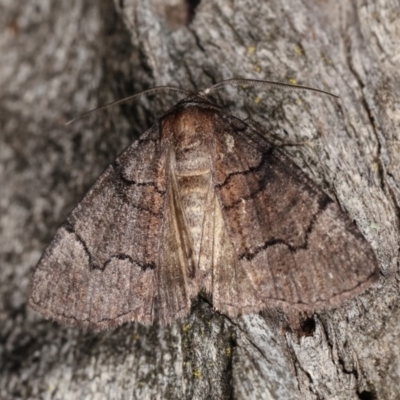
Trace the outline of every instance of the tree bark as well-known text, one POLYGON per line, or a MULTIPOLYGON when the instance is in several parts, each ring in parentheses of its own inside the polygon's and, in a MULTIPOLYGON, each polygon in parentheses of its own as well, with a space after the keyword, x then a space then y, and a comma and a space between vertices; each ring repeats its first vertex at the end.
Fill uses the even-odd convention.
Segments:
POLYGON ((1 125, 0 142, 0 237, 0 399, 400 399, 400 312, 398 291, 400 211, 400 5, 398 1, 296 1, 217 0, 194 3, 137 0, 56 2, 39 0, 22 3, 0 0, 0 67, 1 125), (350 215, 373 247, 380 262, 382 277, 371 289, 341 307, 310 316, 300 316, 297 324, 275 310, 233 319, 215 312, 206 300, 198 298, 189 317, 168 327, 127 324, 113 331, 97 333, 63 328, 38 316, 27 307, 30 281, 37 261, 56 230, 105 167, 127 146, 179 99, 176 95, 164 94, 98 112, 64 129, 65 121, 89 109, 157 85, 172 85, 195 91, 232 77, 267 79, 316 87, 340 95, 340 103, 322 95, 293 91, 230 90, 218 92, 218 102, 241 119, 250 118, 278 143, 298 143, 282 149, 350 215))

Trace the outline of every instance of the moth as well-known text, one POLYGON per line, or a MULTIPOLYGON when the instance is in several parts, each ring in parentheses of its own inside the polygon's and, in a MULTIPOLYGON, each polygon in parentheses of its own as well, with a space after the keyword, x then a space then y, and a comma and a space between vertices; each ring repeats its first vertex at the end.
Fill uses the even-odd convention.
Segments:
POLYGON ((38 263, 33 279, 30 306, 44 316, 65 325, 96 329, 110 329, 128 321, 137 321, 143 324, 168 324, 189 314, 192 300, 201 290, 210 294, 214 309, 230 316, 257 312, 266 308, 277 307, 284 310, 315 311, 336 306, 365 290, 379 277, 378 264, 371 246, 341 208, 297 167, 293 162, 254 128, 220 108, 208 96, 209 91, 227 84, 263 85, 259 81, 231 80, 220 83, 204 92, 189 94, 130 146, 108 167, 59 229, 38 263))

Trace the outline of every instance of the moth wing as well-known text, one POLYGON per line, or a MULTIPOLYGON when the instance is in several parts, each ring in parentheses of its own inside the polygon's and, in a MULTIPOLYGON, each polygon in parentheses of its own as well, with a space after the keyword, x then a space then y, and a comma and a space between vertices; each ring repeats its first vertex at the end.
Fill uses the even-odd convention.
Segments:
MULTIPOLYGON (((166 158, 162 156, 163 146, 160 142, 159 126, 156 125, 144 134, 121 154, 116 160, 100 177, 60 228, 39 262, 34 275, 30 300, 31 307, 46 317, 67 325, 78 326, 84 328, 107 329, 128 321, 139 321, 148 325, 153 322, 155 304, 158 300, 157 286, 160 275, 157 269, 160 261, 158 257, 162 234, 166 193, 166 158)), ((175 285, 171 290, 175 290, 182 281, 170 283, 175 285)))
POLYGON ((158 258, 157 279, 159 291, 157 296, 156 309, 157 320, 162 324, 167 324, 186 315, 190 312, 191 297, 197 293, 197 288, 195 278, 195 263, 193 259, 193 245, 184 212, 182 206, 178 183, 176 178, 174 164, 174 153, 172 149, 167 156, 166 180, 167 184, 164 219, 163 224, 158 258))
POLYGON ((217 130, 224 132, 217 137, 213 153, 213 179, 222 217, 224 234, 230 240, 221 239, 224 244, 226 262, 215 263, 213 297, 215 306, 231 315, 255 311, 272 306, 278 306, 285 309, 316 310, 340 304, 343 300, 361 292, 377 279, 379 271, 377 261, 371 247, 352 222, 336 204, 286 156, 268 142, 265 138, 243 122, 231 116, 225 116, 217 130), (226 266, 230 264, 236 269, 231 273, 226 266), (229 278, 226 283, 224 277, 227 273, 229 278))

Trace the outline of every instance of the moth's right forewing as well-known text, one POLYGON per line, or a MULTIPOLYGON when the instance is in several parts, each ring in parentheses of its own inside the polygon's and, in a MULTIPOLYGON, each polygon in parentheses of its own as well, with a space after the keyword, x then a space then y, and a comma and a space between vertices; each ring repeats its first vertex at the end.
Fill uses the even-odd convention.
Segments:
MULTIPOLYGON (((237 305, 237 310, 242 313, 267 307, 281 307, 289 309, 316 310, 339 304, 369 287, 378 277, 378 264, 371 247, 345 213, 283 153, 276 149, 263 137, 244 123, 231 116, 226 116, 220 121, 218 139, 214 153, 214 182, 226 230, 237 256, 237 276, 242 278, 239 284, 247 294, 237 305)), ((228 302, 221 301, 219 307, 229 313, 232 307, 228 302)), ((215 297, 224 299, 218 292, 215 297)))

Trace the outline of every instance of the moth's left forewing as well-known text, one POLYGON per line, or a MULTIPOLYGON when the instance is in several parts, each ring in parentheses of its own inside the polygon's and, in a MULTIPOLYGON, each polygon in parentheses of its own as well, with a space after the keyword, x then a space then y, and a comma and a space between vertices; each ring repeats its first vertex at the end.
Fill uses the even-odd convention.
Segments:
POLYGON ((66 325, 97 329, 108 329, 127 321, 139 321, 146 324, 153 323, 153 304, 156 291, 155 271, 157 267, 155 256, 157 252, 163 216, 165 197, 165 170, 160 163, 159 135, 158 126, 154 126, 137 141, 127 148, 117 159, 100 177, 60 228, 39 262, 33 278, 30 302, 31 307, 45 316, 66 325))

